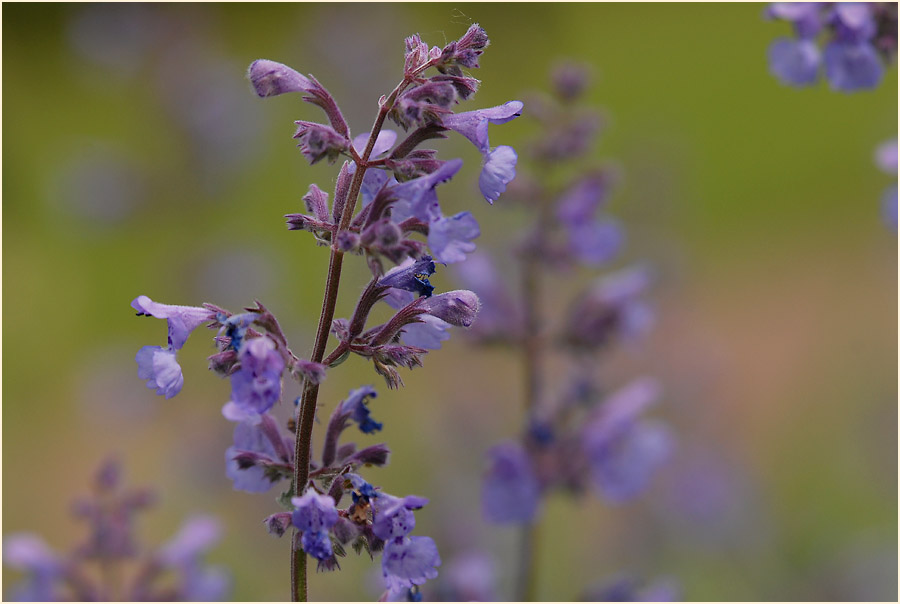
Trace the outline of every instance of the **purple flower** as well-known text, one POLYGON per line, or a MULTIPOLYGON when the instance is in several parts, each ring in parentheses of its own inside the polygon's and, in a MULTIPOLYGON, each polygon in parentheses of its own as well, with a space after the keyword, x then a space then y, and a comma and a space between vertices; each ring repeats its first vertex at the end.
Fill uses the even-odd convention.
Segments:
POLYGON ((436 350, 441 348, 443 341, 450 339, 449 329, 451 325, 445 321, 430 315, 425 314, 417 317, 421 322, 408 325, 403 328, 402 340, 406 345, 431 350, 436 350))
POLYGON ((560 221, 568 226, 573 227, 592 219, 598 210, 606 200, 609 191, 610 177, 605 171, 594 171, 579 179, 565 191, 556 203, 556 214, 560 221))
POLYGON ((462 212, 451 217, 442 217, 433 222, 429 226, 428 244, 436 259, 445 264, 460 262, 464 261, 467 253, 474 251, 475 245, 472 241, 480 235, 480 228, 474 216, 469 212, 462 212))
POLYGON ((56 601, 58 597, 55 583, 63 577, 63 564, 59 557, 39 536, 28 533, 17 533, 6 536, 3 541, 3 558, 4 564, 27 573, 26 579, 12 590, 12 600, 17 601, 56 601))
POLYGON ((656 401, 660 389, 654 380, 644 378, 635 381, 612 395, 587 423, 582 432, 582 442, 589 464, 592 478, 603 496, 612 503, 620 503, 633 498, 645 488, 656 468, 668 458, 672 445, 672 440, 669 430, 662 424, 640 419, 643 412, 656 401))
POLYGON ((453 114, 446 116, 442 119, 442 124, 445 128, 456 131, 471 141, 482 154, 487 154, 490 150, 488 134, 488 123, 503 124, 512 120, 521 115, 524 104, 520 101, 509 101, 503 105, 490 108, 453 114))
POLYGON ((885 223, 896 233, 898 229, 898 186, 895 184, 886 189, 882 195, 882 217, 885 223))
POLYGON ((273 443, 266 435, 261 424, 248 421, 242 421, 235 426, 233 437, 234 445, 228 448, 225 453, 226 467, 226 474, 233 482, 233 489, 253 493, 267 492, 273 486, 273 481, 267 473, 264 466, 253 461, 271 460, 277 457, 273 443))
POLYGON ((613 273, 599 279, 576 301, 572 310, 568 313, 567 338, 575 346, 596 347, 608 344, 612 338, 617 336, 631 341, 644 334, 652 324, 653 314, 649 306, 641 297, 649 286, 651 278, 650 272, 646 267, 636 266, 613 273))
POLYGON ((858 3, 842 2, 833 4, 833 20, 835 27, 836 38, 844 41, 861 42, 870 40, 876 33, 877 26, 870 7, 868 3, 858 3))
POLYGON ((260 414, 272 407, 281 398, 281 376, 284 369, 284 361, 271 339, 265 336, 246 340, 239 353, 240 369, 231 375, 232 393, 232 401, 248 412, 260 414))
POLYGON ((533 520, 538 510, 540 490, 540 485, 529 456, 520 444, 513 442, 506 442, 495 446, 489 452, 489 466, 483 480, 482 501, 483 514, 488 521, 499 524, 518 523, 528 523, 533 520))
POLYGON ((426 256, 416 261, 409 259, 387 272, 380 280, 378 285, 413 292, 425 297, 431 296, 434 288, 430 283, 428 278, 435 272, 435 264, 430 256, 426 256))
POLYGON ((349 413, 352 420, 356 422, 361 432, 369 434, 382 429, 383 424, 375 421, 370 417, 370 411, 366 403, 368 398, 376 398, 377 394, 372 386, 364 386, 350 392, 349 396, 341 404, 342 411, 349 413))
POLYGON ((163 395, 166 399, 170 399, 179 393, 183 385, 183 376, 181 368, 176 359, 176 353, 174 349, 155 346, 145 346, 140 349, 136 355, 135 359, 138 365, 138 375, 140 379, 147 380, 146 384, 148 388, 155 389, 157 395, 163 395))
POLYGON ((509 101, 503 105, 490 108, 454 114, 443 117, 442 124, 445 128, 456 131, 471 141, 484 156, 482 172, 479 178, 479 187, 486 200, 491 203, 497 200, 500 194, 504 192, 508 183, 514 179, 517 156, 512 147, 500 146, 491 151, 488 135, 488 124, 504 124, 521 115, 524 104, 520 101, 509 101))
POLYGON ((440 566, 441 562, 435 543, 430 537, 422 536, 406 537, 392 540, 385 544, 382 560, 382 568, 386 586, 390 590, 397 590, 423 584, 428 580, 437 577, 438 573, 436 567, 440 566))
POLYGON ((876 163, 881 170, 889 174, 897 174, 898 166, 898 146, 897 139, 895 139, 881 144, 876 150, 875 159, 876 163))
POLYGON ((473 329, 487 337, 513 334, 518 328, 520 320, 520 311, 513 301, 501 277, 488 256, 484 254, 472 254, 467 261, 456 266, 456 272, 463 285, 475 292, 484 303, 473 329))
MULTIPOLYGON (((376 159, 383 154, 392 148, 397 138, 397 133, 389 129, 384 129, 379 132, 370 155, 370 159, 376 159)), ((361 156, 364 152, 367 144, 370 137, 370 133, 364 133, 355 137, 352 142, 353 147, 361 156)), ((384 174, 384 172, 373 170, 366 173, 372 172, 384 174)), ((352 168, 355 169, 355 163, 352 168)))
POLYGON ((783 2, 779 3, 771 3, 766 10, 767 17, 791 21, 798 36, 805 39, 814 38, 822 28, 824 24, 821 13, 821 4, 813 2, 809 3, 801 2, 783 2))
POLYGON ((580 261, 589 265, 601 265, 615 258, 623 246, 625 235, 620 226, 614 221, 597 220, 582 222, 567 226, 568 242, 571 253, 580 261))
POLYGON ((302 497, 294 497, 290 500, 296 509, 292 514, 292 524, 303 533, 301 541, 304 551, 318 560, 327 560, 333 556, 333 551, 329 534, 329 529, 337 522, 338 516, 334 501, 329 495, 321 495, 312 490, 308 490, 302 497))
POLYGON ((390 193, 398 199, 392 206, 392 217, 395 222, 401 222, 407 218, 414 217, 424 222, 429 223, 440 218, 441 214, 439 203, 435 189, 440 184, 449 180, 458 172, 462 165, 462 160, 454 159, 446 162, 433 172, 415 179, 393 186, 390 193))
POLYGON ((193 563, 220 540, 222 530, 219 521, 211 516, 195 516, 185 520, 178 533, 159 549, 156 555, 157 560, 162 564, 168 567, 183 567, 193 563))
POLYGON ((428 503, 428 499, 412 495, 401 498, 381 493, 377 500, 372 528, 374 534, 385 541, 405 537, 415 528, 415 518, 412 510, 420 509, 428 503))
POLYGON ((884 66, 878 53, 872 45, 866 42, 847 42, 835 41, 826 46, 824 54, 825 72, 832 89, 848 92, 878 87, 884 75, 884 66))
POLYGON ((176 350, 182 348, 191 332, 205 322, 216 320, 215 313, 209 309, 198 307, 168 305, 155 302, 146 296, 140 295, 131 302, 131 306, 137 311, 138 316, 151 316, 161 319, 166 319, 168 324, 168 341, 170 346, 176 350))
POLYGON ((769 48, 769 64, 771 72, 784 84, 798 86, 805 86, 814 84, 817 79, 821 56, 819 49, 813 40, 794 40, 786 38, 782 38, 773 42, 769 48))
MULTIPOLYGON (((885 142, 877 148, 875 156, 876 163, 881 170, 889 174, 897 175, 898 165, 897 139, 885 142)), ((898 189, 896 184, 886 188, 882 195, 881 207, 882 209, 882 217, 885 223, 896 233, 898 226, 897 212, 898 202, 898 189)))
POLYGON ((492 204, 506 189, 507 184, 514 179, 517 160, 517 155, 514 149, 508 146, 499 146, 484 155, 482 171, 479 177, 479 188, 486 200, 492 204))

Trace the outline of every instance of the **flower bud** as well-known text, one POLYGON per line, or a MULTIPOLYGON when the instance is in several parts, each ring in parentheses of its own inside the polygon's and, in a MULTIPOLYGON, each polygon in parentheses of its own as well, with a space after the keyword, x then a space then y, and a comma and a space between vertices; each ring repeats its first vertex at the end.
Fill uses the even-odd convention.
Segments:
POLYGON ((291 92, 307 92, 312 87, 312 83, 309 79, 287 66, 274 61, 261 59, 253 62, 250 66, 247 74, 258 96, 263 97, 275 96, 291 92))
POLYGON ((291 525, 291 512, 280 512, 271 515, 264 520, 268 533, 277 537, 282 537, 287 530, 291 525))
POLYGON ((311 165, 327 157, 330 164, 334 163, 338 156, 349 149, 350 145, 349 139, 328 126, 311 122, 297 121, 299 127, 294 135, 299 141, 301 152, 311 165))
POLYGON ((462 327, 468 327, 472 325, 480 309, 481 304, 479 299, 475 293, 467 290, 455 290, 424 299, 418 308, 425 309, 427 313, 455 326, 462 327))

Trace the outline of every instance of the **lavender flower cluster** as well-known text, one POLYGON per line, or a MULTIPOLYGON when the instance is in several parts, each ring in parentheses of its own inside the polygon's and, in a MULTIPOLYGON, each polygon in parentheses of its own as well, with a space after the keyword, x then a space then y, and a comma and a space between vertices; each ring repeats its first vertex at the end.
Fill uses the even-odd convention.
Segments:
POLYGON ((883 79, 886 63, 897 56, 897 3, 873 3, 770 3, 765 14, 769 18, 789 21, 792 25, 796 38, 779 38, 769 47, 769 62, 772 73, 783 83, 796 86, 808 86, 816 83, 823 65, 826 78, 834 91, 853 92, 877 87, 883 79), (827 38, 823 52, 820 48, 817 39, 823 35, 827 38))
POLYGON ((484 156, 478 185, 487 202, 495 201, 514 177, 517 155, 511 147, 489 145, 488 124, 501 124, 518 117, 524 105, 516 100, 488 109, 454 113, 455 104, 472 98, 480 83, 462 70, 474 68, 490 40, 476 23, 459 40, 431 49, 416 34, 406 39, 403 79, 390 94, 379 99, 379 112, 371 131, 354 137, 335 100, 317 80, 269 59, 252 62, 247 77, 260 98, 295 92, 324 111, 328 123, 299 120, 294 136, 304 158, 311 164, 344 158, 329 208, 329 194, 313 183, 304 197, 305 212, 286 215, 288 230, 310 232, 319 244, 330 247, 329 273, 313 352, 309 360, 295 356, 275 316, 259 302, 237 314, 211 304, 193 307, 162 304, 140 295, 131 304, 138 314, 167 320, 167 346, 145 346, 136 355, 139 377, 160 395, 170 399, 183 389, 183 375, 176 356, 192 331, 204 324, 215 331, 216 353, 209 357, 209 368, 231 382, 231 394, 221 413, 235 424, 233 445, 226 452, 226 472, 236 489, 259 493, 286 479, 291 483, 278 500, 288 511, 275 513, 264 521, 270 533, 280 536, 293 527, 292 598, 305 599, 306 552, 322 570, 337 569, 347 546, 371 556, 380 551, 387 598, 414 597, 417 586, 436 576, 440 558, 432 538, 410 535, 415 525, 414 512, 428 502, 419 496, 395 497, 368 483, 359 473, 363 467, 386 465, 390 451, 385 443, 359 448, 352 442, 340 443, 341 435, 352 422, 365 435, 383 428, 372 416, 367 403, 377 395, 371 385, 356 389, 332 411, 319 458, 311 459, 310 443, 316 415, 318 386, 330 371, 353 353, 369 361, 391 389, 402 385, 399 367, 418 368, 429 350, 440 348, 451 327, 471 327, 482 303, 468 289, 437 293, 430 281, 438 263, 461 263, 474 248, 481 229, 469 211, 445 216, 438 201, 437 188, 461 170, 462 160, 439 160, 436 150, 419 148, 422 143, 457 131, 473 143, 484 156), (372 276, 349 319, 333 318, 344 255, 364 256, 372 276), (284 428, 272 414, 283 397, 282 381, 288 375, 304 387, 284 428), (369 313, 381 300, 397 310, 386 323, 368 327, 369 313), (409 133, 402 139, 382 126, 388 117, 409 133), (326 356, 329 332, 338 341, 326 356), (349 506, 338 507, 349 494, 349 506))
MULTIPOLYGON (((606 501, 616 504, 630 500, 643 491, 672 448, 672 434, 662 422, 645 417, 659 398, 660 390, 656 380, 641 377, 610 392, 599 379, 597 360, 619 342, 637 339, 652 325, 652 312, 644 297, 652 279, 648 268, 638 264, 589 281, 573 299, 560 324, 551 326, 549 310, 541 306, 553 275, 608 266, 623 248, 624 230, 604 211, 618 174, 609 166, 594 166, 587 158, 598 132, 599 114, 579 104, 589 76, 581 66, 564 64, 553 73, 555 99, 538 98, 528 103, 540 124, 539 136, 528 146, 535 170, 520 174, 509 193, 534 213, 533 224, 515 250, 521 273, 521 291, 510 292, 486 255, 457 269, 461 280, 479 294, 484 305, 473 335, 483 343, 504 344, 521 352, 526 380, 525 420, 521 437, 498 444, 489 451, 482 493, 483 513, 488 522, 529 526, 539 521, 542 501, 555 491, 580 494, 592 486, 606 501), (565 377, 551 374, 546 359, 557 352, 566 355, 570 374, 565 377)), ((533 582, 534 569, 523 568, 520 581, 533 582)), ((524 585, 515 598, 534 597, 524 585)))
POLYGON ((195 516, 187 519, 177 533, 162 545, 149 550, 140 544, 135 533, 135 516, 155 503, 155 495, 147 489, 123 489, 119 464, 109 460, 101 466, 93 480, 91 496, 76 499, 72 508, 73 514, 89 526, 88 536, 67 555, 56 553, 40 536, 30 533, 9 534, 4 538, 3 549, 4 564, 25 573, 24 580, 12 589, 12 600, 17 601, 219 601, 228 597, 231 577, 221 567, 204 564, 204 555, 221 538, 220 524, 210 516, 195 516))

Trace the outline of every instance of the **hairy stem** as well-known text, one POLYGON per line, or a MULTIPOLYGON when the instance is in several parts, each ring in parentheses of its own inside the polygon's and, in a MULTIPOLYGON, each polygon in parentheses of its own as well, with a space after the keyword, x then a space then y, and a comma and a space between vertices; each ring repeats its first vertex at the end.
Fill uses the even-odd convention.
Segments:
MULTIPOLYGON (((308 487, 311 443, 315 419, 319 386, 307 381, 304 385, 299 412, 300 416, 296 431, 293 484, 295 497, 301 495, 308 487)), ((321 363, 324 356, 339 290, 342 266, 343 254, 332 245, 323 301, 311 359, 314 363, 321 363)), ((341 215, 337 231, 346 229, 350 224, 368 164, 368 160, 388 113, 401 92, 410 82, 405 77, 380 107, 365 150, 360 159, 341 215)), ((308 601, 307 563, 305 553, 292 541, 291 564, 291 587, 292 601, 308 601)))

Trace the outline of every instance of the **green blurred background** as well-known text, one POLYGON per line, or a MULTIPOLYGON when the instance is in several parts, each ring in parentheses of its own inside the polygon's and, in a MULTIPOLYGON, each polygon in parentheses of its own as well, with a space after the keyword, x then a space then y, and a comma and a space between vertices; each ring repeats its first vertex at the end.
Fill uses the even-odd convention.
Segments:
MULTIPOLYGON (((209 301, 234 310, 259 298, 279 317, 298 355, 311 349, 328 252, 283 226, 282 214, 301 210, 301 198, 312 181, 332 191, 336 167, 307 166, 291 140, 294 119, 319 119, 318 111, 294 95, 260 101, 252 95, 243 73, 253 59, 266 57, 315 75, 337 98, 354 133, 369 128, 378 100, 400 77, 404 36, 417 32, 432 45, 442 45, 478 21, 493 40, 476 74, 483 86, 467 109, 491 106, 546 86, 549 67, 563 57, 587 62, 596 75, 589 97, 608 117, 596 158, 618 162, 625 176, 611 208, 627 227, 630 241, 621 263, 646 259, 661 275, 652 296, 659 324, 642 347, 620 353, 601 370, 616 384, 640 374, 656 375, 666 390, 659 414, 672 424, 680 445, 676 457, 637 503, 613 508, 594 498, 549 500, 541 531, 539 597, 551 600, 577 599, 581 587, 621 573, 676 579, 686 600, 896 599, 897 595, 897 239, 879 218, 879 198, 892 179, 873 165, 874 148, 897 133, 897 69, 892 67, 878 90, 854 95, 782 87, 767 71, 766 48, 788 25, 762 20, 762 5, 552 4, 3 5, 3 532, 35 530, 62 551, 82 534, 67 512, 101 459, 113 452, 124 461, 130 483, 156 486, 162 502, 139 526, 145 542, 159 543, 191 512, 211 512, 223 519, 227 533, 210 558, 233 569, 236 600, 281 600, 288 594, 288 542, 268 536, 259 521, 275 509, 271 495, 235 493, 222 471, 232 426, 219 415, 230 389, 206 370, 209 342, 195 334, 180 355, 186 387, 173 401, 159 399, 138 380, 133 355, 142 345, 163 343, 164 325, 135 317, 128 303, 139 294, 179 305, 209 301), (691 471, 712 482, 712 496, 698 503, 680 494, 691 471)), ((382 394, 373 406, 394 454, 390 466, 367 475, 389 493, 427 495, 433 502, 417 515, 417 533, 435 537, 447 568, 459 554, 482 549, 496 560, 498 596, 508 599, 516 542, 511 530, 482 524, 477 490, 487 447, 519 430, 521 379, 514 355, 471 348, 457 332, 442 350, 429 354, 424 368, 405 374, 406 389, 390 393, 362 360, 347 362, 329 376, 320 396, 326 414, 352 387, 373 382, 382 394)), ((457 136, 440 144, 443 157, 464 157, 464 171, 440 192, 447 213, 470 209, 482 224, 481 247, 492 248, 518 214, 502 199, 491 209, 476 192, 478 153, 457 136)), ((310 597, 317 599, 371 599, 379 594, 373 563, 351 555, 340 574, 313 576, 310 597)), ((348 262, 337 316, 347 316, 366 275, 361 262, 348 262)), ((491 131, 494 145, 524 141, 532 127, 526 117, 491 131)), ((437 274, 438 288, 453 286, 449 274, 437 274)))

